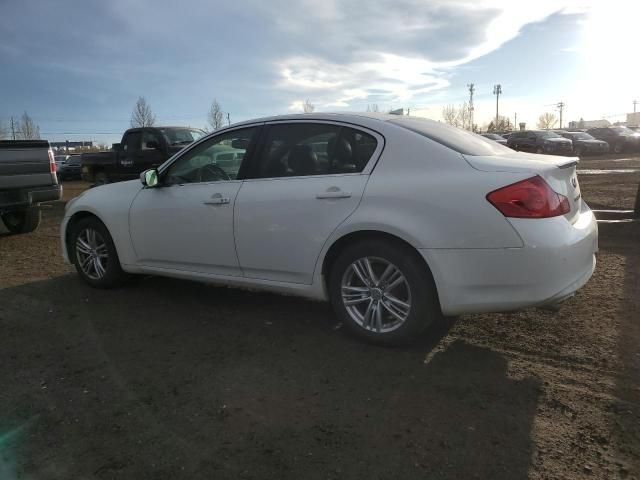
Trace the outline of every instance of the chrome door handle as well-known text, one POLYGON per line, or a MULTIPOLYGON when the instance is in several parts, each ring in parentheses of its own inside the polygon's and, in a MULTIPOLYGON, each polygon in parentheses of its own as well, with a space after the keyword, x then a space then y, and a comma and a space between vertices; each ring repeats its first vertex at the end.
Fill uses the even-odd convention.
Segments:
POLYGON ((207 201, 202 202, 207 205, 220 205, 229 204, 231 199, 227 197, 223 197, 220 193, 212 195, 211 199, 207 201))
POLYGON ((329 191, 315 195, 317 199, 330 199, 349 198, 353 195, 352 194, 351 192, 342 191, 338 190, 339 191, 329 191))

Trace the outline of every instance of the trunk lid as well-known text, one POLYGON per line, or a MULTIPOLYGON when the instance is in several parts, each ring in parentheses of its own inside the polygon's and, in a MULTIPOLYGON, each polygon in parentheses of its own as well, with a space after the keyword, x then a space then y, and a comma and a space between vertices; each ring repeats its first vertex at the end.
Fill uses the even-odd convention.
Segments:
POLYGON ((527 174, 531 176, 540 175, 549 185, 556 192, 567 197, 571 208, 570 212, 563 216, 572 223, 576 221, 582 208, 582 201, 579 183, 577 178, 576 167, 579 161, 579 157, 569 157, 519 153, 514 152, 505 155, 485 156, 479 156, 463 155, 466 161, 475 169, 486 172, 499 172, 522 173, 525 179, 527 174))

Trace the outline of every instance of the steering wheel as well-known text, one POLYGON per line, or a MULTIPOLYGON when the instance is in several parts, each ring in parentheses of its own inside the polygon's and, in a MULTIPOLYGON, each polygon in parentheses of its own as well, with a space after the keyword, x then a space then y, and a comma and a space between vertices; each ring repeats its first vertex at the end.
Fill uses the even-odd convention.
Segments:
POLYGON ((212 164, 208 164, 198 169, 197 174, 197 182, 205 182, 223 180, 232 180, 229 176, 223 169, 216 165, 212 164))

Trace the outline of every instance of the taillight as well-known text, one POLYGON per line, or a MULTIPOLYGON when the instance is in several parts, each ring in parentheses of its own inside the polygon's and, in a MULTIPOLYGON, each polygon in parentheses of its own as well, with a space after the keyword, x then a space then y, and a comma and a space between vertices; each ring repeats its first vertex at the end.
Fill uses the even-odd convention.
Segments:
POLYGON ((487 200, 499 210, 505 217, 528 218, 546 218, 563 215, 571 211, 568 198, 554 191, 542 177, 535 176, 491 192, 486 196, 487 200))
POLYGON ((50 169, 50 173, 52 174, 56 173, 56 166, 54 154, 52 150, 50 149, 49 148, 48 153, 50 169))

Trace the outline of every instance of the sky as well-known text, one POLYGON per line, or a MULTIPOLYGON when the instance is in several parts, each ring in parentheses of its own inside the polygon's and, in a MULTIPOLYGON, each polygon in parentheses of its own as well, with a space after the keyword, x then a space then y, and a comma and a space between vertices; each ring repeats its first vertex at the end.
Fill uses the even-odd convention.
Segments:
POLYGON ((443 106, 468 101, 468 83, 475 83, 475 122, 481 127, 496 115, 493 85, 501 83, 500 113, 534 128, 539 114, 555 111, 554 103, 565 102, 563 120, 594 119, 624 120, 624 114, 633 110, 632 100, 640 98, 640 64, 637 60, 637 20, 640 16, 640 2, 632 0, 539 0, 535 2, 514 0, 236 0, 232 2, 211 0, 0 0, 0 122, 6 129, 11 116, 18 117, 26 110, 39 126, 43 138, 51 140, 91 140, 107 144, 117 141, 128 125, 136 98, 144 95, 161 125, 205 126, 208 108, 215 98, 234 122, 262 116, 299 112, 307 98, 318 111, 364 111, 368 104, 377 104, 381 111, 403 107, 412 114, 441 120, 443 106))

